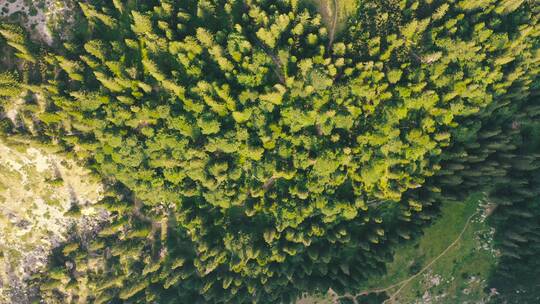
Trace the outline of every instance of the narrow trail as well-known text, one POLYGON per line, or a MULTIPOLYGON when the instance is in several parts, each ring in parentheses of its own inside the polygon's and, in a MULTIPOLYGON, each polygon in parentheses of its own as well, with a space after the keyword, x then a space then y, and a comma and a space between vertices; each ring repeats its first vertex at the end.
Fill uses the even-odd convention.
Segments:
POLYGON ((376 293, 387 292, 397 287, 400 287, 382 304, 389 304, 394 303, 396 297, 403 289, 409 283, 427 270, 436 262, 441 258, 453 247, 462 239, 463 235, 469 226, 472 220, 480 211, 477 211, 470 215, 460 233, 457 237, 447 248, 420 270, 420 271, 406 279, 394 284, 384 288, 372 289, 366 290, 358 293, 354 295, 349 294, 345 294, 341 296, 336 297, 334 303, 338 303, 339 299, 348 299, 353 301, 353 303, 358 304, 356 297, 361 296, 367 295, 372 293, 376 293))
POLYGON ((333 17, 332 26, 330 30, 329 37, 328 49, 330 49, 333 44, 335 36, 336 29, 338 18, 338 0, 333 0, 334 7, 333 12, 333 17))

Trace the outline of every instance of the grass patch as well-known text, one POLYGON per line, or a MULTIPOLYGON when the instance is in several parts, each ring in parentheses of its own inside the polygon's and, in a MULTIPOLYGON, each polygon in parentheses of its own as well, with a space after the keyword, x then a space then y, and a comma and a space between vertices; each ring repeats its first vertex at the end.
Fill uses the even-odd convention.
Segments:
MULTIPOLYGON (((336 0, 338 5, 337 10, 338 18, 336 26, 336 35, 343 32, 346 29, 347 21, 351 15, 352 15, 356 12, 358 5, 358 0, 336 0)), ((330 0, 325 0, 328 1, 330 0)))
POLYGON ((333 27, 334 17, 337 11, 337 20, 335 30, 335 36, 337 36, 346 29, 347 21, 350 16, 355 13, 358 5, 358 0, 335 0, 335 4, 333 0, 303 0, 304 3, 315 7, 322 17, 322 19, 328 29, 330 29, 333 27))
MULTIPOLYGON (((465 302, 478 303, 487 298, 484 291, 486 278, 496 261, 491 251, 482 248, 482 235, 489 234, 489 228, 487 224, 479 220, 481 215, 477 215, 473 219, 460 240, 443 256, 433 264, 430 268, 407 284, 400 292, 395 299, 397 303, 420 303, 430 298, 433 303, 461 303, 465 302)), ((378 288, 383 288, 404 280, 421 270, 427 264, 442 252, 458 237, 466 223, 467 219, 477 211, 481 195, 476 195, 463 203, 447 203, 443 205, 441 217, 431 226, 425 229, 424 235, 416 241, 405 245, 397 249, 393 261, 388 266, 388 271, 386 276, 379 278, 374 278, 368 282, 365 289, 378 288)), ((398 288, 394 288, 389 293, 395 292, 398 288)))
MULTIPOLYGON (((482 220, 479 213, 473 217, 469 225, 458 242, 424 272, 409 282, 397 295, 394 303, 433 303, 444 304, 467 303, 484 303, 489 296, 484 292, 487 279, 491 270, 495 266, 496 260, 489 246, 491 238, 490 227, 482 220)), ((387 265, 387 272, 385 276, 372 278, 359 289, 364 290, 385 288, 405 280, 417 273, 438 256, 454 242, 465 226, 468 218, 479 210, 482 195, 474 195, 464 203, 443 203, 441 215, 435 223, 424 230, 424 235, 415 241, 407 243, 397 248, 392 262, 387 265)), ((310 297, 300 300, 297 304, 333 303, 332 298, 327 295, 310 297)), ((389 295, 397 291, 397 287, 388 291, 389 295)))

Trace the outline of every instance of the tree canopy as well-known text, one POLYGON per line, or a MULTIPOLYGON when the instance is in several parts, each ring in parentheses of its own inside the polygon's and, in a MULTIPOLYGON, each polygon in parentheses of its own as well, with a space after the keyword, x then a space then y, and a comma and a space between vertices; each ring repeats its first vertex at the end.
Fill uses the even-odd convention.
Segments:
MULTIPOLYGON (((347 32, 331 44, 320 15, 297 0, 218 0, 162 1, 91 1, 79 3, 87 32, 54 49, 36 54, 16 27, 3 27, 0 33, 30 67, 29 77, 37 79, 28 88, 44 100, 27 106, 34 135, 59 144, 112 183, 110 194, 101 202, 111 213, 111 220, 93 241, 77 239, 61 248, 63 257, 52 262, 54 267, 40 283, 45 297, 62 301, 64 295, 97 303, 120 302, 269 303, 290 302, 307 290, 348 291, 371 275, 382 272, 384 262, 391 258, 392 246, 413 236, 436 215, 438 202, 488 186, 486 180, 507 173, 508 167, 498 168, 489 158, 508 151, 495 117, 508 121, 536 101, 529 96, 539 87, 539 10, 531 1, 429 1, 361 1, 347 32)), ((0 98, 5 84, 13 82, 14 74, 1 74, 0 98)))

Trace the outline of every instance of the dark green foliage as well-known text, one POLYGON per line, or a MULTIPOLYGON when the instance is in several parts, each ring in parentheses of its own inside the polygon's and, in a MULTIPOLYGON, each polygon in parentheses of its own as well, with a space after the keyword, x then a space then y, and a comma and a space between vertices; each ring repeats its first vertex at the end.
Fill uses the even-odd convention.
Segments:
POLYGON ((8 118, 4 118, 0 119, 0 135, 12 133, 13 129, 13 125, 12 121, 8 118))
MULTIPOLYGON (((82 301, 102 303, 290 303, 304 291, 351 291, 370 275, 381 274, 395 244, 421 234, 421 227, 436 217, 438 202, 488 188, 495 182, 502 182, 511 168, 527 168, 529 157, 502 162, 518 148, 511 138, 513 122, 522 112, 539 112, 528 103, 531 91, 537 90, 539 29, 537 9, 526 1, 461 1, 445 3, 438 1, 361 1, 357 17, 352 19, 348 35, 328 47, 328 31, 321 23, 321 17, 294 1, 233 0, 163 1, 91 1, 80 4, 86 33, 45 56, 34 57, 22 39, 21 33, 8 26, 1 33, 26 61, 32 63, 32 79, 42 83, 29 88, 45 102, 28 101, 20 113, 33 134, 60 144, 118 187, 101 202, 112 216, 93 242, 82 240, 66 245, 51 264, 54 270, 40 282, 44 301, 61 301, 67 294, 82 301)), ((81 211, 74 207, 69 213, 78 216, 81 211)), ((510 234, 519 243, 520 234, 510 234)))
POLYGON ((388 299, 388 295, 385 293, 373 293, 368 295, 362 296, 358 296, 356 299, 357 303, 366 304, 377 304, 382 303, 386 300, 388 299))
MULTIPOLYGON (((497 303, 532 303, 540 301, 540 295, 538 291, 540 272, 540 266, 537 258, 540 252, 540 141, 538 120, 540 115, 522 115, 522 121, 514 126, 518 133, 514 141, 517 147, 513 153, 502 159, 502 165, 508 166, 508 174, 501 178, 490 195, 492 202, 497 205, 491 217, 492 224, 496 229, 495 239, 497 248, 501 255, 500 260, 490 279, 490 286, 496 288, 499 294, 492 302, 497 303)), ((538 96, 534 96, 531 103, 526 107, 524 113, 532 113, 527 110, 538 105, 538 96)))

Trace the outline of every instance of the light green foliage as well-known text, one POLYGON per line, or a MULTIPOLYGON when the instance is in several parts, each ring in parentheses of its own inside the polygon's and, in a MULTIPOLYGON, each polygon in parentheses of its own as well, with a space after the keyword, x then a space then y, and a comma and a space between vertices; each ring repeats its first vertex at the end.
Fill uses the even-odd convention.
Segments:
MULTIPOLYGON (((67 257, 80 271, 62 291, 76 295, 87 290, 91 300, 140 302, 289 303, 305 290, 348 292, 369 276, 382 271, 395 243, 415 237, 423 225, 435 217, 439 201, 456 193, 453 189, 469 179, 460 174, 465 167, 474 168, 474 158, 506 148, 503 141, 484 140, 481 153, 462 138, 477 139, 481 123, 491 112, 510 103, 520 105, 535 88, 538 38, 538 17, 531 7, 522 3, 488 4, 489 9, 465 9, 456 2, 445 7, 430 1, 359 1, 357 14, 350 20, 348 33, 337 41, 316 12, 294 1, 263 1, 209 0, 186 2, 160 1, 99 5, 81 4, 91 39, 79 46, 73 43, 47 57, 47 83, 33 88, 47 100, 43 106, 27 105, 27 121, 36 124, 35 134, 54 139, 116 185, 119 192, 108 195, 111 201, 131 200, 128 208, 107 207, 114 212, 110 225, 101 231, 99 239, 107 245, 89 254, 84 247, 67 257), (186 259, 182 267, 170 268, 177 258, 186 259), (57 116, 31 115, 46 112, 57 116)), ((506 172, 488 164, 482 173, 489 178, 506 172)))
POLYGON ((9 72, 0 73, 0 105, 4 104, 14 98, 19 97, 22 92, 21 84, 18 75, 15 73, 9 72))
POLYGON ((82 11, 87 18, 92 22, 96 22, 98 20, 100 21, 107 26, 113 29, 116 25, 116 21, 111 17, 106 14, 100 12, 98 8, 90 4, 84 3, 79 3, 80 8, 81 7, 82 11))
POLYGON ((36 62, 36 59, 32 53, 32 47, 27 39, 26 34, 21 27, 16 25, 10 24, 5 24, 0 22, 0 37, 4 38, 9 46, 13 47, 17 52, 14 54, 18 57, 24 60, 34 63, 36 62))

